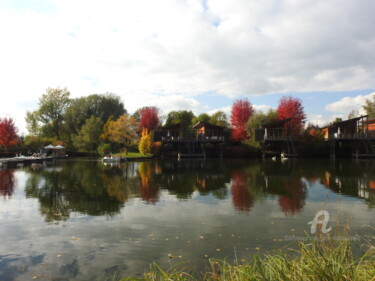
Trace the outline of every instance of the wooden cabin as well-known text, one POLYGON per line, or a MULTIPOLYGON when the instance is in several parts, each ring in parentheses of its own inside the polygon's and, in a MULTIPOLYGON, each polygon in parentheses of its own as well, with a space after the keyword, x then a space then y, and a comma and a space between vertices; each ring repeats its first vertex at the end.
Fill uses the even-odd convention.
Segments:
POLYGON ((268 154, 271 155, 280 155, 282 154, 286 156, 293 157, 297 155, 295 143, 295 139, 293 133, 291 122, 292 118, 285 118, 287 119, 278 120, 274 122, 267 124, 263 125, 262 128, 255 130, 255 140, 262 142, 262 153, 264 157, 268 154))
POLYGON ((338 155, 346 155, 351 153, 353 157, 375 157, 375 119, 368 119, 367 115, 358 117, 353 118, 335 123, 325 128, 326 138, 330 143, 331 157, 335 157, 338 155))
POLYGON ((227 135, 228 135, 226 132, 224 127, 200 121, 192 127, 195 129, 196 133, 196 140, 201 141, 206 141, 208 142, 217 141, 221 142, 225 140, 227 135))
POLYGON ((281 140, 290 139, 292 136, 292 132, 290 122, 293 118, 285 118, 287 119, 278 120, 274 122, 263 125, 261 129, 256 129, 255 134, 255 140, 257 141, 272 140, 281 140))

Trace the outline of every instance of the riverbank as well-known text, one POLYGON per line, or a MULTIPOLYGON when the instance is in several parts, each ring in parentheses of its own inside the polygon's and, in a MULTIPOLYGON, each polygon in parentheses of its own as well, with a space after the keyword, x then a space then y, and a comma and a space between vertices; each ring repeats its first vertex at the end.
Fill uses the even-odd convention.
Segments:
MULTIPOLYGON (((193 270, 181 265, 165 270, 155 263, 150 266, 150 270, 144 274, 144 278, 135 278, 129 277, 121 279, 120 281, 143 280, 206 280, 214 281, 245 280, 301 281, 300 280, 314 281, 318 280, 341 281, 360 281, 375 280, 375 249, 372 245, 368 245, 368 249, 361 258, 354 258, 350 243, 346 240, 334 244, 330 241, 326 242, 312 243, 301 243, 299 250, 290 250, 278 251, 268 255, 260 256, 254 256, 253 261, 245 263, 237 262, 233 264, 223 260, 209 259, 208 268, 197 277, 193 270)), ((173 255, 168 258, 173 259, 173 255)))

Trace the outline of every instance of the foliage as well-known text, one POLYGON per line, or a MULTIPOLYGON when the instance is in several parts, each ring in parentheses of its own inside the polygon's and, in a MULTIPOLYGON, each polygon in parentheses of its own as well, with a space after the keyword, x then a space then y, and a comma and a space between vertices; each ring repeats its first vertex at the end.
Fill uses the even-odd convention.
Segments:
POLYGON ((26 120, 28 129, 31 129, 30 133, 33 133, 38 135, 41 134, 46 137, 57 137, 57 140, 61 138, 62 131, 62 127, 64 118, 63 116, 64 112, 70 103, 70 95, 69 91, 65 88, 62 89, 58 88, 48 88, 39 100, 39 109, 35 111, 31 112, 27 112, 26 120))
POLYGON ((121 101, 120 97, 115 95, 111 93, 105 94, 98 94, 90 95, 86 97, 82 97, 72 100, 70 106, 66 110, 64 115, 64 119, 66 124, 66 128, 67 134, 77 134, 88 119, 92 116, 99 118, 103 124, 112 116, 117 119, 117 118, 126 113, 123 103, 121 101))
POLYGON ((296 281, 304 280, 311 281, 319 280, 330 281, 359 281, 372 280, 375 275, 374 258, 375 260, 375 252, 373 247, 359 259, 354 259, 349 241, 344 239, 335 244, 331 242, 311 243, 300 243, 299 249, 291 252, 283 251, 277 251, 273 253, 262 256, 256 255, 252 261, 248 262, 231 264, 228 262, 215 259, 209 259, 210 268, 198 279, 191 275, 192 269, 182 267, 178 265, 167 270, 164 270, 154 262, 150 267, 150 270, 141 278, 136 279, 130 277, 121 279, 121 281, 132 280, 197 280, 218 281, 241 280, 255 280, 296 281))
POLYGON ((204 122, 208 123, 209 122, 211 117, 206 113, 203 113, 198 116, 193 118, 192 120, 192 124, 194 125, 198 123, 199 122, 204 122))
POLYGON ((55 138, 49 138, 38 136, 28 135, 30 136, 26 136, 24 140, 24 143, 27 149, 32 151, 35 152, 40 151, 38 150, 50 144, 56 145, 57 143, 57 139, 55 138))
POLYGON ((104 143, 100 145, 99 145, 98 149, 98 153, 103 155, 104 153, 104 155, 109 153, 111 150, 111 144, 109 143, 104 143))
POLYGON ((155 130, 158 126, 160 122, 159 116, 159 112, 158 108, 154 107, 145 107, 140 110, 140 119, 139 121, 142 128, 146 128, 147 130, 151 131, 155 130))
POLYGON ((166 123, 167 126, 170 125, 181 123, 185 126, 188 127, 192 125, 192 121, 195 116, 194 115, 191 111, 183 110, 179 110, 181 111, 173 111, 169 112, 167 116, 166 123))
POLYGON ((9 147, 10 147, 16 144, 18 140, 17 131, 17 129, 14 122, 12 118, 0 118, 0 145, 3 146, 5 151, 8 151, 9 147))
POLYGON ((260 111, 255 111, 253 115, 251 117, 246 124, 246 128, 247 132, 250 137, 250 143, 254 146, 258 147, 259 143, 255 141, 255 130, 260 128, 264 125, 274 122, 277 118, 277 113, 275 110, 271 109, 266 113, 264 113, 260 111))
POLYGON ((120 116, 116 121, 110 120, 105 129, 107 131, 103 132, 104 139, 105 137, 110 141, 126 147, 137 141, 139 137, 138 134, 138 126, 137 122, 134 117, 127 114, 120 116))
POLYGON ((192 111, 181 110, 179 111, 173 111, 169 112, 167 116, 166 123, 167 126, 180 123, 181 125, 180 137, 186 137, 193 136, 192 126, 193 124, 192 122, 194 117, 195 117, 192 111))
POLYGON ((79 149, 80 151, 91 152, 96 151, 98 146, 100 142, 100 136, 102 132, 103 123, 99 117, 96 117, 92 115, 89 119, 87 119, 85 123, 81 128, 78 134, 74 139, 74 143, 75 147, 79 149))
POLYGON ((139 144, 139 150, 143 155, 148 154, 151 152, 152 143, 151 141, 151 137, 149 132, 148 129, 144 128, 142 131, 142 135, 139 144))
POLYGON ((290 124, 290 129, 292 134, 299 134, 302 132, 306 118, 306 116, 304 112, 304 108, 300 99, 291 97, 292 96, 285 96, 280 99, 278 107, 277 110, 278 117, 276 119, 281 120, 289 118, 294 118, 289 122, 290 124))
POLYGON ((234 101, 233 105, 232 106, 230 119, 232 128, 232 137, 234 140, 241 141, 246 139, 247 138, 246 129, 246 124, 248 120, 252 115, 254 110, 247 98, 241 100, 241 99, 234 101))
POLYGON ((222 111, 218 111, 213 114, 212 114, 210 118, 209 123, 220 126, 224 127, 228 127, 229 125, 228 123, 226 114, 222 111))
POLYGON ((363 108, 368 116, 369 115, 370 119, 371 118, 375 117, 375 94, 372 95, 372 100, 370 99, 366 99, 365 104, 363 107, 363 108))

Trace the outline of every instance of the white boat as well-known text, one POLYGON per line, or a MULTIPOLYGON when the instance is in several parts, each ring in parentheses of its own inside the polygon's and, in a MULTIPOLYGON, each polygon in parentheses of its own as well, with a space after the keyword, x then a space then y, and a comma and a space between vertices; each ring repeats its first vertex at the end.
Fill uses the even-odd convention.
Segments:
POLYGON ((106 157, 103 157, 102 161, 106 163, 120 162, 121 159, 118 157, 110 157, 104 156, 106 157))

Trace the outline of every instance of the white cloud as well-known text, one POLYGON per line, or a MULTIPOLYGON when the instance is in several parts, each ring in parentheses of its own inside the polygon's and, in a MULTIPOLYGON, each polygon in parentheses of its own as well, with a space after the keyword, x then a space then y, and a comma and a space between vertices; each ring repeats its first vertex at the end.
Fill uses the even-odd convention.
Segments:
POLYGON ((345 97, 338 101, 330 104, 326 105, 325 109, 330 112, 340 113, 346 115, 346 116, 353 110, 358 110, 359 114, 365 114, 365 111, 363 110, 363 106, 365 103, 366 99, 372 99, 372 97, 375 93, 370 93, 372 94, 364 95, 359 95, 355 97, 345 97))
MULTIPOLYGON (((34 105, 47 87, 67 87, 74 97, 96 93, 113 92, 122 96, 130 112, 136 105, 151 96, 172 96, 161 105, 160 99, 156 99, 157 105, 168 110, 174 105, 184 108, 183 100, 207 92, 213 92, 233 98, 238 96, 288 92, 345 91, 374 88, 375 70, 374 52, 375 48, 374 18, 375 2, 371 0, 357 1, 334 0, 330 1, 240 1, 207 0, 204 6, 200 0, 174 0, 156 1, 148 0, 128 1, 110 0, 105 2, 96 0, 66 1, 50 0, 51 9, 11 9, 0 6, 0 32, 3 42, 0 46, 0 94, 10 96, 12 100, 5 100, 0 108, 18 112, 14 101, 32 100, 34 105)), ((200 104, 186 100, 188 108, 199 111, 200 104)))

